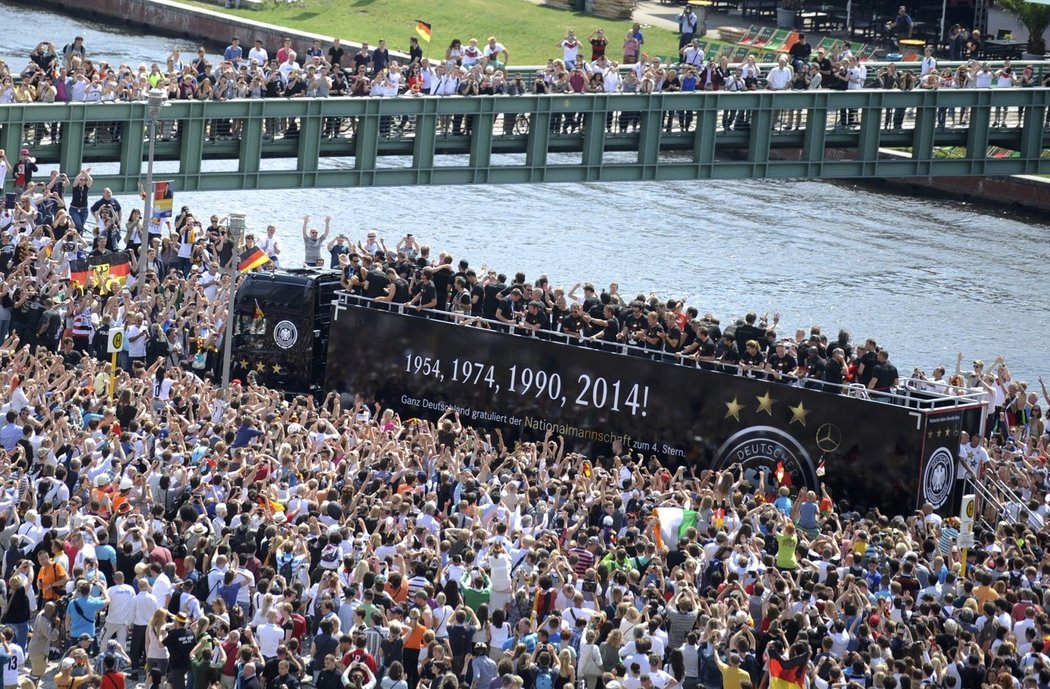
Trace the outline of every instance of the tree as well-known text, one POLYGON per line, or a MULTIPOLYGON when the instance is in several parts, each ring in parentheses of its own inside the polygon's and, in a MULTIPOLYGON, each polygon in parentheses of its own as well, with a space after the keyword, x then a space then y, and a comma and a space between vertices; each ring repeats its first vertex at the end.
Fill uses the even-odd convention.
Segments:
POLYGON ((1038 4, 1024 0, 1000 0, 1000 7, 1014 14, 1019 24, 1025 27, 1029 33, 1027 48, 1029 53, 1042 56, 1046 51, 1046 43, 1042 36, 1050 26, 1050 5, 1038 4))

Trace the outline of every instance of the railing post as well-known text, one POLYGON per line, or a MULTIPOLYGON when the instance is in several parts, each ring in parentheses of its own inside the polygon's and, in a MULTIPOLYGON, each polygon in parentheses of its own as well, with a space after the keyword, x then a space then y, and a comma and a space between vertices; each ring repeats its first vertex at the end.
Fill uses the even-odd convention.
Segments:
POLYGON ((188 191, 200 189, 200 179, 202 164, 203 143, 206 120, 205 116, 206 108, 203 103, 189 103, 184 118, 179 123, 180 145, 180 171, 183 180, 182 187, 188 191))
MULTIPOLYGON (((123 118, 122 127, 120 173, 130 182, 137 179, 141 176, 142 170, 145 130, 145 123, 144 118, 146 103, 137 104, 120 104, 129 108, 131 112, 129 117, 123 118)), ((121 191, 126 193, 135 192, 137 185, 129 185, 121 191)), ((148 189, 146 193, 152 193, 148 189)))
POLYGON ((84 137, 85 133, 84 116, 85 104, 71 104, 66 107, 66 115, 58 120, 61 129, 60 152, 60 168, 70 174, 79 173, 83 166, 84 137))
MULTIPOLYGON (((365 111, 359 118, 355 140, 355 169, 360 173, 371 173, 375 171, 377 166, 378 145, 381 113, 383 105, 383 99, 374 101, 370 100, 365 102, 365 111)), ((368 184, 371 176, 359 178, 359 184, 368 184)))
POLYGON ((604 145, 607 121, 611 121, 613 111, 611 106, 616 97, 601 97, 595 96, 588 99, 589 110, 584 114, 584 137, 581 161, 586 171, 587 180, 592 181, 600 179, 604 152, 604 145))
POLYGON ((487 183, 491 160, 492 138, 493 134, 495 111, 493 107, 494 103, 492 95, 471 99, 476 106, 474 110, 470 144, 469 164, 472 171, 472 176, 475 183, 487 183))
POLYGON ((300 174, 301 184, 304 188, 313 186, 316 181, 316 173, 319 167, 320 143, 325 105, 325 101, 321 99, 308 99, 302 104, 305 106, 299 120, 297 155, 297 170, 300 174))
MULTIPOLYGON (((1026 173, 1031 174, 1038 174, 1038 164, 1042 154, 1046 111, 1046 107, 1037 105, 1025 105, 1024 110, 1021 134, 1020 149, 1021 156, 1024 162, 1026 173)), ((1029 101, 1034 102, 1038 96, 1046 97, 1032 89, 1027 89, 1026 95, 1030 96, 1029 101)))
POLYGON ((915 174, 924 174, 928 173, 933 154, 936 120, 936 91, 922 93, 924 103, 915 106, 915 128, 913 133, 912 152, 912 161, 926 163, 916 168, 915 174), (932 99, 933 105, 929 104, 932 99))
POLYGON ((641 118, 638 141, 638 162, 642 167, 641 179, 646 180, 655 179, 659 156, 662 120, 664 116, 663 106, 654 106, 653 102, 661 102, 665 99, 660 97, 659 101, 648 99, 646 109, 640 113, 641 118))
POLYGON ((265 117, 265 102, 252 100, 248 107, 248 116, 243 118, 242 122, 238 156, 238 171, 242 176, 242 180, 247 188, 258 188, 258 174, 261 168, 263 125, 265 117))
POLYGON ((429 184, 434 165, 436 139, 437 139, 438 116, 437 111, 440 101, 439 96, 421 98, 421 111, 416 117, 413 147, 413 166, 416 172, 417 184, 429 184))
POLYGON ((548 157, 551 116, 550 111, 550 96, 536 96, 535 101, 535 106, 531 115, 526 150, 526 165, 529 170, 529 179, 534 182, 543 181, 548 157))
POLYGON ((975 107, 969 107, 969 124, 967 132, 967 155, 971 160, 970 168, 972 172, 979 173, 983 172, 987 161, 989 140, 989 125, 991 116, 990 95, 981 92, 975 107))
POLYGON ((718 114, 721 109, 725 109, 726 98, 719 94, 713 93, 703 97, 700 106, 695 113, 696 125, 693 144, 693 163, 705 171, 700 173, 701 178, 706 178, 710 176, 710 167, 714 161, 716 147, 715 142, 717 136, 718 114))

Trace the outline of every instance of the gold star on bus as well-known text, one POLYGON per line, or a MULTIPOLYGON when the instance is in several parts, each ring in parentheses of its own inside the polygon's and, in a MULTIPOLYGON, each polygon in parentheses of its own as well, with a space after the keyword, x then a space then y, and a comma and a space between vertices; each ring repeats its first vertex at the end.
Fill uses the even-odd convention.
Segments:
POLYGON ((238 361, 240 368, 244 369, 248 369, 250 363, 246 358, 242 358, 242 359, 238 361))
POLYGON ((806 425, 805 420, 806 415, 811 412, 809 410, 805 410, 801 400, 797 406, 788 406, 792 413, 792 418, 790 423, 798 422, 804 426, 806 425))
POLYGON ((739 412, 743 409, 743 405, 739 403, 735 396, 731 401, 725 403, 727 410, 724 418, 728 418, 731 417, 740 422, 739 412))
POLYGON ((255 367, 258 372, 264 372, 265 370, 265 363, 261 361, 257 361, 255 367))
POLYGON ((279 363, 275 363, 272 367, 273 373, 277 374, 281 373, 283 369, 279 363))
POLYGON ((761 396, 755 396, 759 404, 757 411, 758 412, 764 411, 772 417, 772 405, 776 402, 771 397, 767 391, 761 396))

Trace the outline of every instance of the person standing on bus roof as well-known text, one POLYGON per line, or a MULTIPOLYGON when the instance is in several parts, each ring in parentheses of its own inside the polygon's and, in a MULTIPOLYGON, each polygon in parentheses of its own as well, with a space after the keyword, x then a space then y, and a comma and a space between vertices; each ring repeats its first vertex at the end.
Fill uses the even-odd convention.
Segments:
POLYGON ((270 223, 267 228, 265 237, 258 241, 257 245, 265 252, 275 267, 279 267, 279 256, 281 252, 281 244, 279 239, 276 234, 276 226, 270 223))
POLYGON ((320 251, 323 244, 330 232, 331 216, 325 216, 325 228, 324 233, 320 235, 316 228, 309 228, 310 215, 305 215, 304 219, 302 232, 304 243, 304 262, 307 267, 311 267, 316 266, 321 259, 320 251))

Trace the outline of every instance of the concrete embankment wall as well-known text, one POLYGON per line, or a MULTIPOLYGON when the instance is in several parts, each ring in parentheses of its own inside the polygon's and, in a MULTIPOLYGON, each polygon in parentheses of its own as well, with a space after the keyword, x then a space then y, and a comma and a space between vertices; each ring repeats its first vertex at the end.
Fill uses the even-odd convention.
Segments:
MULTIPOLYGON (((982 177, 975 176, 947 177, 874 178, 861 180, 843 180, 844 182, 883 188, 896 192, 920 196, 976 202, 1040 213, 1050 213, 1050 179, 1035 176, 1020 175, 1016 176, 982 177)), ((855 159, 855 151, 848 149, 826 149, 825 158, 842 159, 855 159)), ((774 149, 770 155, 782 159, 796 159, 801 155, 801 151, 789 149, 774 149)), ((908 156, 904 153, 890 150, 882 150, 883 157, 908 156)))

